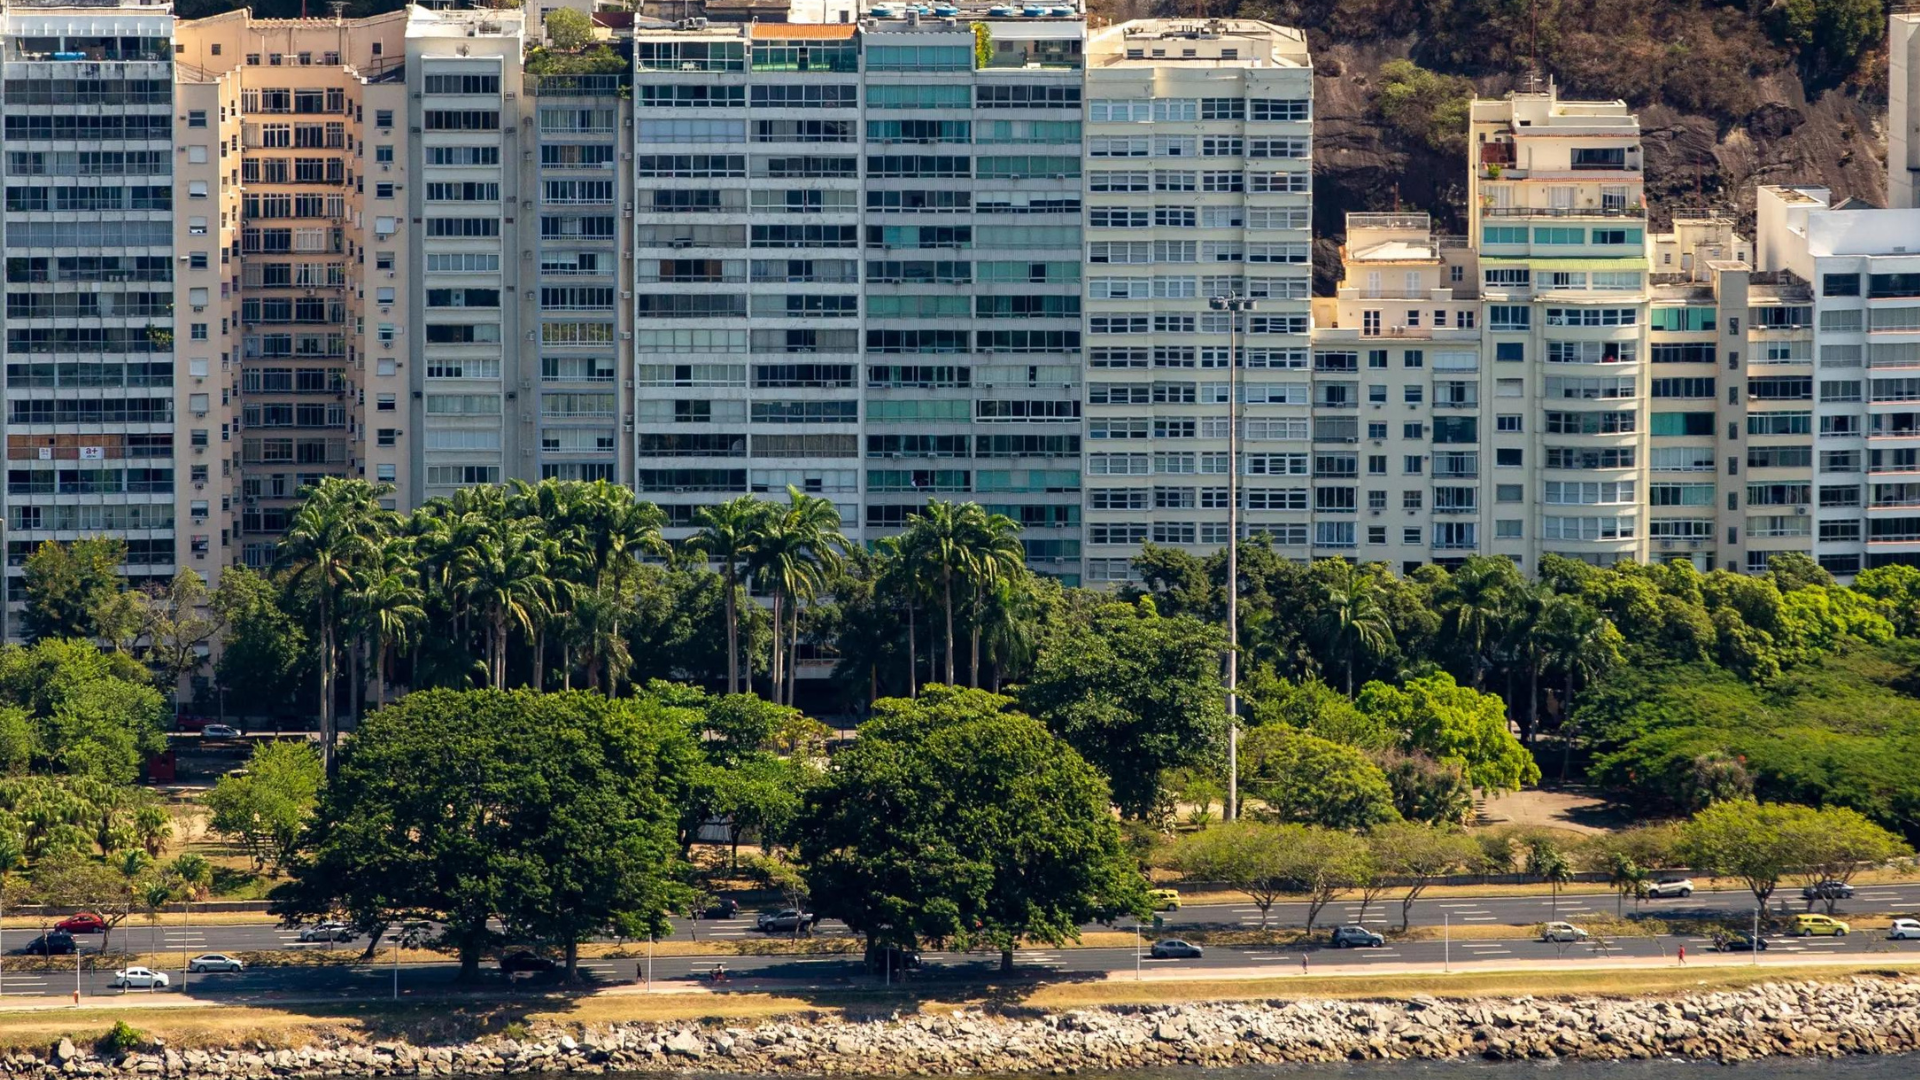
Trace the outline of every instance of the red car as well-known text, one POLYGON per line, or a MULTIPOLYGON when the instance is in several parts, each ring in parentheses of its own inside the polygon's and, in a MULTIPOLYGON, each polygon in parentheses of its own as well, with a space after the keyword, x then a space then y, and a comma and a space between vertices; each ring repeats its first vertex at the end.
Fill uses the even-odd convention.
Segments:
POLYGON ((71 933, 102 933, 107 928, 104 920, 96 914, 83 912, 68 917, 56 923, 54 929, 71 933))

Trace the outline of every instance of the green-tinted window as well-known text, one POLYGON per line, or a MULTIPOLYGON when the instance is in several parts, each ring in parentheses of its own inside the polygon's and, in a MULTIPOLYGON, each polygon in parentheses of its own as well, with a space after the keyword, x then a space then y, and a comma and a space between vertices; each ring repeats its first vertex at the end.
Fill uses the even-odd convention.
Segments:
POLYGON ((874 422, 967 421, 971 419, 969 402, 964 400, 933 400, 929 401, 871 401, 868 406, 868 420, 874 422))
POLYGON ((1523 226, 1502 226, 1488 225, 1483 228, 1483 242, 1488 245, 1513 244, 1524 244, 1527 240, 1527 229, 1523 226))
POLYGON ((841 41, 771 41, 754 43, 751 52, 751 66, 754 71, 821 72, 857 72, 859 56, 857 43, 850 39, 841 41))
POLYGON ((1555 226, 1557 227, 1535 227, 1533 239, 1535 244, 1555 246, 1580 245, 1586 243, 1586 230, 1578 227, 1555 226))
POLYGON ((1078 156, 1017 155, 1013 156, 982 156, 976 160, 976 174, 979 179, 1076 178, 1081 177, 1081 160, 1078 156))
POLYGON ((1654 412, 1651 417, 1651 435, 1656 436, 1711 436, 1714 430, 1713 425, 1714 415, 1710 412, 1654 412))
POLYGON ((867 71, 969 71, 973 69, 974 49, 968 46, 917 46, 873 45, 867 51, 867 71))
POLYGON ((1716 309, 1712 307, 1697 307, 1657 307, 1652 309, 1651 329, 1659 331, 1681 332, 1714 330, 1716 326, 1716 309))
POLYGON ((964 85, 875 85, 867 87, 867 106, 872 109, 966 108, 970 105, 970 89, 964 85))

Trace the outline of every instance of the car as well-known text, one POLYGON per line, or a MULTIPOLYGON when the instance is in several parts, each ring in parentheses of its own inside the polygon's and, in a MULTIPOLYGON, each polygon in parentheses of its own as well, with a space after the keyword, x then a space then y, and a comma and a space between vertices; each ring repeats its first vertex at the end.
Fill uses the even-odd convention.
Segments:
POLYGON ((1176 911, 1180 909, 1181 901, 1179 893, 1172 889, 1156 889, 1151 891, 1151 899, 1153 910, 1158 911, 1176 911))
POLYGON ((1734 932, 1718 938, 1715 943, 1718 950, 1723 952, 1744 951, 1766 951, 1769 943, 1762 937, 1757 938, 1747 932, 1734 932))
POLYGON ((763 912, 756 917, 755 930, 765 933, 809 931, 818 921, 819 916, 794 909, 784 909, 777 912, 763 912))
POLYGON ((1588 940, 1590 935, 1587 931, 1569 923, 1555 921, 1544 925, 1541 938, 1542 942, 1579 942, 1588 940))
POLYGON ((104 920, 96 914, 89 912, 81 912, 60 920, 54 924, 54 929, 68 933, 103 933, 107 928, 104 920))
POLYGON ((1846 936, 1850 929, 1850 924, 1827 915, 1814 913, 1805 913, 1794 916, 1790 932, 1800 937, 1819 936, 1830 936, 1839 937, 1846 936))
POLYGON ((120 989, 136 988, 145 989, 163 989, 170 985, 169 976, 162 972, 156 972, 148 968, 135 966, 115 971, 111 986, 120 989))
POLYGON ((189 960, 186 969, 189 973, 220 972, 238 973, 244 970, 244 962, 238 959, 224 954, 211 953, 200 955, 189 960))
POLYGON ((51 931, 34 939, 16 951, 23 954, 48 956, 74 954, 77 950, 77 945, 72 935, 59 931, 51 931))
POLYGON ((1836 899, 1844 900, 1854 898, 1855 890, 1849 883, 1828 879, 1803 887, 1801 894, 1802 898, 1808 901, 1836 899))
POLYGON ((1382 947, 1385 943, 1384 936, 1360 926, 1340 926, 1332 932, 1330 942, 1332 946, 1338 948, 1361 947, 1382 947))
POLYGON ((1909 918, 1894 919, 1890 926, 1887 935, 1891 940, 1903 940, 1920 939, 1920 920, 1909 918))
POLYGON ((696 918, 711 920, 733 919, 738 916, 739 906, 738 901, 728 898, 724 898, 713 901, 703 909, 696 912, 696 918))
POLYGON ((1695 888, 1694 883, 1689 879, 1668 878, 1659 880, 1646 886, 1646 894, 1649 899, 1655 899, 1675 897, 1686 898, 1691 896, 1695 888))
POLYGON ((1149 951, 1150 957, 1156 959, 1190 958, 1197 959, 1204 955, 1202 947, 1180 939, 1169 938, 1154 942, 1149 951))
POLYGON ((551 972, 558 966, 554 960, 526 950, 520 950, 503 956, 500 961, 501 970, 508 974, 527 974, 551 972))
POLYGON ((329 921, 320 923, 300 930, 298 936, 299 942, 320 942, 327 941, 344 942, 353 940, 358 935, 350 925, 345 923, 329 921))
POLYGON ((236 739, 242 737, 242 732, 237 728, 228 724, 216 723, 210 723, 201 728, 203 739, 236 739))

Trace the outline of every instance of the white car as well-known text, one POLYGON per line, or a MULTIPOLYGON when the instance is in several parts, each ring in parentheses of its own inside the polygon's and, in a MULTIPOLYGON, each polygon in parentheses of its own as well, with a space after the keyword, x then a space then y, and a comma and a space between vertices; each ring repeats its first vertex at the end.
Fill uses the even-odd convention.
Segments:
POLYGON ((1889 928, 1887 938, 1894 940, 1905 940, 1920 939, 1920 921, 1912 918, 1901 918, 1893 920, 1889 928))
POLYGON ((1694 883, 1689 879, 1663 879, 1650 884, 1646 888, 1647 898, 1654 899, 1674 897, 1686 898, 1691 896, 1695 889, 1694 883))
POLYGON ((1548 922, 1543 928, 1541 940, 1545 942, 1580 942, 1589 939, 1588 932, 1567 922, 1548 922))
POLYGON ((190 973, 213 972, 240 972, 245 969, 242 960, 222 954, 204 954, 190 959, 186 968, 190 973))
POLYGON ((115 972, 112 986, 121 989, 133 988, 152 989, 167 988, 170 984, 169 976, 164 973, 154 971, 145 967, 130 967, 115 972))
POLYGON ((353 940, 357 935, 349 924, 338 922, 325 922, 301 929, 297 938, 301 942, 316 942, 331 941, 344 942, 353 940))

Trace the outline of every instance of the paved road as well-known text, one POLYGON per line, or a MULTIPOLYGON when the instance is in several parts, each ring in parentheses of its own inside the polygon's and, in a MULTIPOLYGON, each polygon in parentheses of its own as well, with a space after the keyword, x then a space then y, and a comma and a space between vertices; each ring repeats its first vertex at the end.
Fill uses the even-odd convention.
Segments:
MULTIPOLYGON (((1015 954, 1019 971, 1064 977, 1136 970, 1205 973, 1271 967, 1277 975, 1299 972, 1304 955, 1309 971, 1374 966, 1401 972, 1408 965, 1467 965, 1477 962, 1540 965, 1542 972, 1571 961, 1620 958, 1663 963, 1683 945, 1695 958, 1708 956, 1711 943, 1700 937, 1677 936, 1660 939, 1624 938, 1605 943, 1561 946, 1534 941, 1407 942, 1376 949, 1335 950, 1320 944, 1298 949, 1211 946, 1201 959, 1157 960, 1132 948, 1034 949, 1015 954)), ((394 968, 377 964, 353 968, 315 967, 256 969, 241 974, 193 975, 186 993, 212 1001, 240 1002, 292 995, 374 1000, 393 993, 394 968)), ((734 978, 772 987, 872 987, 882 980, 864 971, 857 957, 725 957, 724 964, 734 978)), ((1772 939, 1769 958, 1920 956, 1920 941, 1891 942, 1876 934, 1857 933, 1841 939, 1772 939)), ((984 977, 998 970, 997 956, 928 953, 911 977, 916 982, 984 977)), ((66 997, 76 988, 73 972, 31 973, 17 970, 4 974, 4 994, 9 997, 66 997)), ((452 963, 408 964, 399 969, 400 989, 409 996, 449 988, 458 968, 452 963)), ((651 964, 655 984, 697 982, 718 961, 712 957, 660 957, 651 964)), ((587 978, 602 985, 639 981, 648 966, 643 959, 583 960, 587 978)), ((80 979, 84 997, 113 996, 110 971, 86 972, 80 979)), ((485 966, 485 981, 497 988, 501 980, 495 966, 485 966)), ((181 971, 169 970, 177 994, 181 971)))
MULTIPOLYGON (((122 925, 114 934, 115 947, 139 951, 235 952, 289 949, 360 952, 366 939, 334 944, 299 942, 297 932, 269 924, 193 924, 183 927, 173 920, 154 931, 137 918, 122 925)), ((1413 926, 1531 925, 1555 918, 1556 908, 1550 897, 1530 896, 1461 898, 1443 896, 1417 901, 1412 910, 1413 926)), ((1638 906, 1642 913, 1659 916, 1750 916, 1753 897, 1744 890, 1697 893, 1689 899, 1651 900, 1638 906)), ((1186 907, 1176 912, 1162 913, 1163 934, 1176 934, 1185 929, 1235 929, 1259 927, 1261 915, 1251 903, 1186 907)), ((1860 887, 1854 900, 1840 902, 1837 911, 1920 913, 1920 882, 1860 887)), ((1378 930, 1399 924, 1400 902, 1391 895, 1370 905, 1363 916, 1357 901, 1343 899, 1324 908, 1316 925, 1363 923, 1378 930)), ((673 940, 734 940, 766 938, 754 930, 752 916, 728 920, 674 921, 673 940)), ((1556 917, 1572 922, 1617 910, 1612 895, 1578 894, 1559 898, 1556 917)), ((1272 907, 1267 925, 1278 929, 1305 925, 1305 904, 1287 902, 1272 907)), ((1783 889, 1771 906, 1778 915, 1806 910, 1796 889, 1783 889)), ((4 946, 16 950, 35 935, 29 930, 10 930, 4 934, 4 946)), ((815 932, 828 936, 846 935, 845 925, 828 919, 815 932)), ((98 936, 80 936, 83 949, 98 949, 98 936)))

